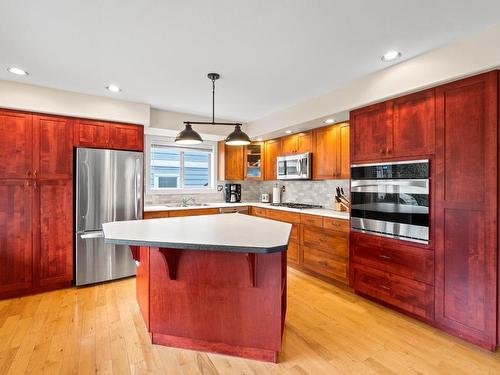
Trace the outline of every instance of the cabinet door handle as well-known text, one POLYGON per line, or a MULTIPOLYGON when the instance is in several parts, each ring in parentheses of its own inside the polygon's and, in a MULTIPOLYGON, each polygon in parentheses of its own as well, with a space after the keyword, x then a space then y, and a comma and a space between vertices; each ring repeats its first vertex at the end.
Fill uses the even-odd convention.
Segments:
POLYGON ((36 179, 33 183, 33 187, 36 189, 37 188, 37 184, 36 179))
POLYGON ((392 149, 388 147, 386 149, 386 153, 389 154, 393 153, 392 152, 392 149))
POLYGON ((29 185, 29 180, 26 180, 25 185, 27 188, 29 185))
POLYGON ((30 177, 31 173, 30 170, 26 170, 25 175, 27 176, 25 177, 30 177))
POLYGON ((35 179, 37 176, 37 170, 35 169, 33 175, 35 179))
POLYGON ((380 289, 389 290, 391 290, 391 288, 385 285, 382 284, 378 286, 380 289))
POLYGON ((382 259, 385 259, 390 260, 391 258, 391 256, 385 255, 383 254, 379 254, 378 257, 382 259))

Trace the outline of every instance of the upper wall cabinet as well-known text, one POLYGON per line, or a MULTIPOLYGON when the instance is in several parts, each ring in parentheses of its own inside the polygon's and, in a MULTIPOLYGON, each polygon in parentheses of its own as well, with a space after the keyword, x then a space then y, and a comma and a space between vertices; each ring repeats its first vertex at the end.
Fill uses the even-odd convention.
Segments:
POLYGON ((244 147, 245 158, 244 163, 244 180, 263 180, 264 178, 265 145, 265 142, 253 142, 249 145, 244 147))
POLYGON ((0 110, 0 178, 23 178, 30 177, 32 172, 33 144, 32 114, 0 110))
POLYGON ((110 124, 110 140, 112 149, 125 150, 138 151, 142 151, 144 147, 144 131, 143 126, 139 125, 115 124, 110 124))
POLYGON ((351 136, 351 162, 371 160, 379 160, 388 157, 392 151, 393 102, 389 101, 352 111, 350 114, 351 136))
POLYGON ((226 146, 223 140, 218 143, 218 180, 244 180, 244 146, 226 146))
POLYGON ((33 130, 34 136, 33 153, 34 159, 33 178, 59 179, 72 178, 73 160, 73 136, 74 120, 62 117, 35 115, 33 117, 33 130))
POLYGON ((434 153, 435 109, 435 96, 434 89, 431 89, 356 110, 350 112, 351 140, 351 162, 376 161, 395 158, 401 158, 430 155, 434 153))
POLYGON ((77 120, 75 135, 75 143, 77 146, 98 148, 106 148, 122 150, 142 151, 144 147, 144 130, 142 125, 133 125, 112 123, 89 120, 77 120))
POLYGON ((265 142, 264 175, 264 180, 277 180, 277 156, 282 153, 282 142, 281 137, 277 139, 272 139, 265 142))
POLYGON ((282 148, 281 150, 282 154, 295 154, 300 153, 311 152, 313 148, 313 141, 312 132, 304 132, 302 133, 295 134, 288 136, 282 138, 282 148))
POLYGON ((435 126, 435 96, 434 89, 424 91, 402 97, 394 100, 393 119, 394 119, 393 132, 393 153, 395 157, 417 156, 424 155, 433 154, 435 142, 434 138, 435 126))
POLYGON ((320 128, 313 131, 313 179, 334 179, 336 178, 348 179, 350 174, 349 139, 349 123, 320 128))

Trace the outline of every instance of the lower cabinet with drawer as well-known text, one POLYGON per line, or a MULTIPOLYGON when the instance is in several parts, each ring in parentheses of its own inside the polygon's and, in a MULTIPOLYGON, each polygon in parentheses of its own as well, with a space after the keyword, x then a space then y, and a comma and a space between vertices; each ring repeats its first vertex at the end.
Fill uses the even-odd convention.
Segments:
POLYGON ((368 297, 378 300, 428 321, 434 320, 434 251, 423 247, 407 245, 399 241, 376 236, 352 232, 350 238, 350 280, 351 286, 356 292, 368 297))
POLYGON ((254 216, 264 217, 274 220, 292 223, 292 228, 287 255, 288 264, 298 269, 317 276, 346 285, 348 284, 349 239, 349 221, 316 215, 306 214, 259 207, 252 207, 251 211, 254 216))
POLYGON ((434 287, 428 284, 416 281, 388 272, 381 271, 377 269, 354 263, 351 267, 353 287, 357 292, 387 303, 417 316, 430 320, 434 319, 434 287))

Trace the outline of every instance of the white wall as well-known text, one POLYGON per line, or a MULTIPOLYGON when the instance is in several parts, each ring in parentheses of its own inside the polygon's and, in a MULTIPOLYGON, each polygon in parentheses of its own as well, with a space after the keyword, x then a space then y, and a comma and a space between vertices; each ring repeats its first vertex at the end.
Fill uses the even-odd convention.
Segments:
POLYGON ((0 108, 4 108, 29 111, 51 114, 55 114, 92 119, 97 119, 146 125, 149 125, 150 117, 150 106, 147 104, 130 102, 104 97, 94 96, 38 86, 8 81, 0 81, 0 108))
POLYGON ((455 42, 449 45, 429 52, 359 79, 320 96, 301 103, 248 124, 248 133, 251 137, 266 136, 281 129, 294 126, 316 119, 350 110, 403 94, 416 91, 477 73, 500 67, 500 24, 476 35, 455 42))

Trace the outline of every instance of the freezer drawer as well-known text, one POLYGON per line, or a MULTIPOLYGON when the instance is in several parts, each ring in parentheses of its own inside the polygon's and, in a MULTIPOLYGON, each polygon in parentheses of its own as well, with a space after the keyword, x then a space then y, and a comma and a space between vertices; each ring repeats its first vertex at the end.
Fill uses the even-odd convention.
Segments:
POLYGON ((130 250, 128 246, 105 244, 102 236, 102 232, 98 231, 82 233, 77 234, 76 249, 76 285, 78 286, 120 278, 131 276, 135 275, 136 268, 130 250))

